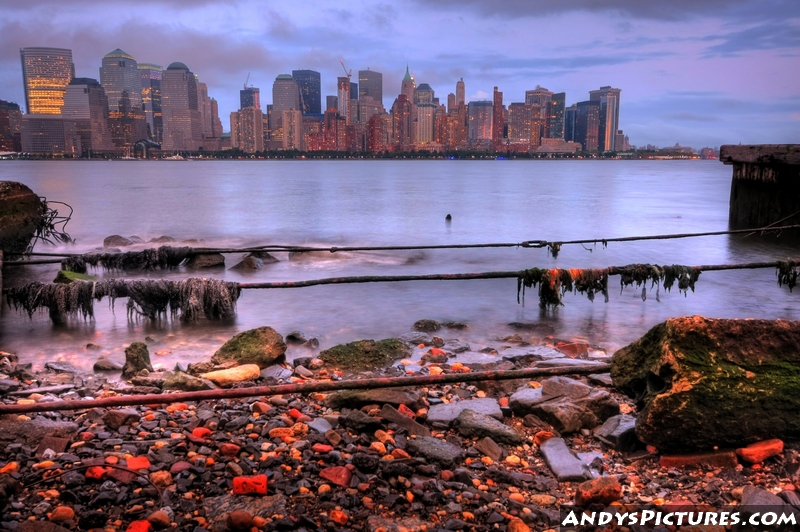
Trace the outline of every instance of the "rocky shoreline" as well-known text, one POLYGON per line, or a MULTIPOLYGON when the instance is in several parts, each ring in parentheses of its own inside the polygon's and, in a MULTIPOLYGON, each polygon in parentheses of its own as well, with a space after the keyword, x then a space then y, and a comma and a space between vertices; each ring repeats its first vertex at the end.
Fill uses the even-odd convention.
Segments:
MULTIPOLYGON (((800 509, 795 490, 800 464, 798 446, 777 440, 762 441, 738 450, 666 455, 637 440, 636 402, 614 388, 609 373, 585 376, 562 376, 533 381, 494 381, 420 388, 391 388, 128 407, 57 411, 0 417, 0 531, 120 530, 347 530, 368 531, 494 530, 514 532, 558 529, 562 509, 578 507, 654 509, 763 504, 800 509)), ((410 333, 398 339, 356 342, 318 352, 318 345, 295 332, 284 337, 267 327, 241 333, 223 346, 209 362, 153 372, 146 343, 136 342, 126 350, 125 380, 115 383, 99 373, 84 376, 66 364, 54 363, 35 373, 12 354, 0 353, 0 396, 6 405, 131 394, 305 382, 573 365, 586 367, 608 358, 584 344, 558 341, 520 326, 518 333, 498 340, 497 347, 473 353, 463 341, 439 337, 440 323, 421 319, 410 333), (286 343, 305 346, 308 355, 285 362, 286 343)))

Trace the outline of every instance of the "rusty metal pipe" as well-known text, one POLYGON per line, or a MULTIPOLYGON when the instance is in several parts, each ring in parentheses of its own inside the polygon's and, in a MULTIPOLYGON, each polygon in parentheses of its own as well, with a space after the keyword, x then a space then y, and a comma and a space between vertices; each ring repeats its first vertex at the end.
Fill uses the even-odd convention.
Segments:
POLYGON ((161 394, 127 395, 97 399, 60 401, 31 404, 10 404, 0 405, 0 415, 63 410, 81 410, 99 407, 112 407, 157 404, 169 404, 178 402, 223 399, 230 399, 261 396, 346 390, 433 385, 453 383, 539 378, 563 375, 582 375, 606 372, 610 371, 610 364, 598 364, 590 368, 568 367, 540 368, 431 375, 425 376, 376 378, 341 381, 329 381, 262 386, 243 388, 210 390, 161 394))

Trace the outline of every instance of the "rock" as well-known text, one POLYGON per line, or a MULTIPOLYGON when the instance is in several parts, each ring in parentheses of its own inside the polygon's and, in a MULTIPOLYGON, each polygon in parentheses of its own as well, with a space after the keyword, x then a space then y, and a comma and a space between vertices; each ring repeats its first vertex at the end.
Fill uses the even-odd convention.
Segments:
POLYGON ((335 466, 324 469, 319 472, 320 477, 336 485, 344 487, 350 487, 350 483, 352 478, 352 473, 346 467, 340 466, 335 466))
POLYGON ((544 381, 541 388, 536 389, 528 387, 522 388, 509 398, 509 405, 514 413, 521 416, 532 414, 549 423, 558 431, 564 433, 578 432, 583 428, 594 428, 610 417, 619 414, 619 405, 607 391, 595 389, 578 381, 565 377, 554 377, 544 381))
POLYGON ((91 282, 100 280, 99 276, 88 275, 84 273, 80 273, 76 272, 60 270, 57 275, 53 281, 54 283, 63 284, 68 284, 72 283, 76 281, 87 281, 91 282))
POLYGON ((44 220, 42 216, 43 212, 43 204, 39 197, 28 187, 22 183, 10 181, 0 181, 0 251, 7 253, 21 253, 25 252, 37 229, 44 220))
POLYGON ((328 421, 321 417, 319 417, 307 423, 308 427, 313 430, 321 434, 325 434, 329 429, 330 431, 333 427, 328 421))
POLYGON ((75 513, 73 509, 67 506, 58 506, 54 508, 49 517, 49 521, 56 523, 60 523, 71 520, 75 517, 75 513))
POLYGON ((21 385, 18 381, 11 379, 0 379, 0 394, 5 394, 19 390, 21 385))
POLYGON ((588 381, 592 384, 609 388, 613 388, 613 381, 611 377, 610 373, 604 373, 600 374, 591 374, 587 376, 588 381))
POLYGON ((66 362, 59 362, 49 362, 45 363, 45 369, 52 371, 56 373, 79 373, 79 370, 72 365, 66 362))
POLYGON ((436 528, 434 524, 430 522, 423 521, 415 517, 407 517, 403 518, 397 517, 384 517, 372 515, 367 518, 367 528, 371 531, 392 532, 428 532, 436 528))
POLYGON ((46 437, 72 438, 78 432, 78 426, 76 423, 63 421, 53 421, 42 416, 38 416, 28 421, 20 421, 15 415, 11 418, 8 417, 4 418, 0 418, 0 441, 5 441, 15 443, 22 443, 35 447, 46 437))
POLYGON ((224 256, 219 253, 206 253, 202 254, 196 254, 190 257, 186 263, 187 268, 194 269, 214 268, 219 267, 224 267, 225 261, 224 256))
POLYGON ((142 370, 146 369, 151 372, 154 370, 151 364, 148 348, 145 343, 136 341, 132 343, 125 350, 126 361, 122 369, 122 378, 126 380, 131 378, 142 370))
POLYGON ((502 448, 489 437, 487 436, 475 443, 473 447, 480 452, 495 461, 502 459, 504 452, 502 448))
POLYGON ((738 464, 735 452, 731 451, 713 451, 715 452, 696 453, 673 455, 662 455, 660 458, 660 464, 662 468, 676 468, 690 466, 707 466, 715 468, 735 468, 738 464))
POLYGON ((112 235, 105 238, 103 242, 103 248, 126 247, 132 245, 134 242, 130 239, 123 237, 120 235, 112 235))
POLYGON ((509 522, 506 528, 506 532, 529 532, 532 530, 525 523, 522 519, 516 518, 512 518, 509 522))
POLYGON ((226 387, 240 382, 253 381, 260 377, 260 369, 258 365, 254 364, 246 364, 241 366, 237 366, 232 368, 214 371, 202 374, 200 377, 208 380, 219 386, 226 387))
POLYGON ((358 390, 348 390, 332 394, 327 396, 324 403, 326 407, 336 410, 343 408, 359 408, 362 406, 370 404, 390 404, 394 406, 405 405, 415 411, 426 406, 423 400, 421 391, 408 388, 374 388, 376 389, 358 390))
POLYGON ((431 434, 430 430, 416 421, 400 412, 392 406, 388 404, 384 404, 381 411, 381 417, 387 421, 395 424, 399 427, 406 430, 409 435, 424 436, 430 436, 431 434))
POLYGON ((432 341, 431 336, 424 332, 418 331, 412 331, 399 336, 398 340, 399 339, 404 342, 415 345, 423 344, 424 345, 431 345, 432 341))
POLYGON ((214 387, 212 383, 207 380, 189 375, 185 372, 177 372, 168 373, 161 388, 164 390, 195 391, 213 389, 214 387))
POLYGON ((259 259, 265 264, 269 264, 273 263, 280 262, 280 260, 272 255, 268 252, 264 251, 254 251, 248 255, 259 259))
POLYGON ((253 516, 248 512, 244 510, 234 510, 229 513, 226 519, 226 523, 229 529, 233 531, 249 532, 253 523, 253 516))
POLYGON ((469 409, 464 409, 453 422, 454 427, 463 438, 476 438, 489 437, 498 442, 513 445, 517 445, 522 443, 524 439, 517 431, 494 418, 486 415, 481 414, 469 409))
POLYGON ((575 504, 579 507, 585 507, 594 504, 601 504, 605 506, 620 499, 622 495, 622 488, 617 478, 612 476, 606 476, 584 482, 579 485, 576 491, 575 498, 575 504))
POLYGON ((298 366, 294 368, 294 374, 299 377, 307 379, 311 378, 315 375, 312 371, 303 366, 298 366))
POLYGON ((286 335, 285 340, 287 344, 295 345, 299 345, 304 343, 308 340, 303 333, 299 330, 295 330, 286 335))
POLYGON ((230 361, 240 364, 256 364, 262 369, 272 365, 281 360, 285 356, 286 346, 282 336, 270 327, 265 326, 246 331, 238 334, 229 340, 215 352, 211 362, 218 364, 230 361))
POLYGON ((513 347, 503 350, 500 354, 503 360, 511 362, 518 367, 526 367, 535 362, 554 359, 561 359, 565 358, 563 353, 546 346, 525 346, 521 347, 513 347))
POLYGON ((104 424, 112 430, 116 430, 124 425, 139 421, 141 417, 138 411, 131 409, 118 409, 116 410, 109 410, 103 417, 104 424))
POLYGON ((273 514, 286 514, 286 503, 284 495, 279 495, 256 497, 245 497, 234 495, 224 495, 216 497, 208 497, 203 500, 203 507, 211 529, 215 530, 217 526, 227 526, 227 515, 234 511, 245 511, 255 517, 272 518, 273 514))
POLYGON ((776 439, 772 439, 754 443, 742 448, 736 449, 736 454, 749 463, 760 463, 769 458, 783 453, 784 447, 783 441, 776 439))
POLYGON ((149 242, 154 243, 169 243, 176 242, 177 240, 171 236, 163 235, 162 236, 150 239, 149 242))
POLYGON ((168 528, 171 524, 171 520, 169 516, 165 511, 158 510, 153 512, 147 517, 147 521, 156 529, 168 528))
POLYGON ((283 380, 289 379, 292 375, 293 371, 285 367, 280 364, 276 364, 260 371, 262 378, 269 379, 274 379, 278 381, 283 380))
POLYGON ((368 472, 374 472, 378 467, 381 461, 378 456, 364 453, 355 453, 352 458, 352 464, 361 471, 368 472))
POLYGON ((749 485, 743 487, 742 498, 740 507, 742 511, 754 510, 759 511, 765 507, 770 507, 770 511, 779 511, 785 504, 781 498, 774 494, 766 490, 749 485))
POLYGON ((360 410, 352 409, 345 415, 340 417, 339 422, 344 426, 352 429, 358 432, 373 432, 381 427, 381 421, 364 413, 360 410))
POLYGON ((490 398, 456 401, 445 404, 439 404, 431 406, 428 413, 427 421, 429 424, 449 427, 462 411, 468 409, 480 414, 486 415, 498 419, 502 419, 503 415, 497 400, 490 398))
POLYGON ((635 418, 628 415, 623 414, 610 417, 599 427, 594 430, 594 436, 611 448, 623 452, 631 452, 635 450, 638 443, 635 432, 635 418))
POLYGON ((445 342, 444 346, 447 350, 456 353, 460 353, 468 351, 471 349, 470 345, 465 342, 453 339, 449 339, 445 342))
POLYGON ((535 363, 533 367, 537 368, 572 367, 584 369, 585 368, 591 369, 592 368, 597 368, 598 372, 609 367, 604 363, 590 360, 562 358, 560 359, 553 359, 540 361, 535 363))
POLYGON ((99 372, 112 371, 118 371, 122 370, 123 366, 118 363, 113 361, 106 357, 101 357, 93 364, 93 371, 99 372))
POLYGON ((547 440, 540 447, 540 451, 547 465, 554 474, 559 482, 582 481, 591 479, 592 476, 588 466, 571 452, 562 438, 553 437, 547 440))
POLYGON ((545 336, 552 335, 555 331, 553 325, 546 323, 537 322, 533 323, 519 322, 514 322, 506 324, 511 328, 516 330, 529 331, 545 336))
POLYGON ((412 328, 416 331, 423 332, 433 332, 437 331, 441 329, 441 325, 437 321, 430 319, 422 319, 415 322, 412 328))
MULTIPOLYGON (((17 532, 69 532, 69 529, 60 526, 54 523, 43 521, 32 521, 26 520, 19 524, 19 526, 14 529, 17 532)), ((104 523, 105 521, 105 515, 104 517, 104 523)))
POLYGON ((635 428, 639 439, 662 450, 705 449, 728 446, 733 447, 767 438, 800 438, 800 418, 796 414, 800 405, 800 323, 781 320, 742 320, 712 319, 694 316, 671 319, 654 327, 644 337, 614 353, 611 373, 615 386, 636 400, 639 409, 635 428))
POLYGON ((266 475, 260 474, 262 475, 244 476, 238 476, 233 479, 233 493, 237 495, 267 495, 268 481, 266 475))
POLYGON ((380 341, 364 340, 335 346, 319 353, 319 357, 328 365, 343 369, 353 369, 358 370, 382 368, 397 360, 407 357, 411 354, 411 349, 404 343, 397 339, 385 339, 380 341))
POLYGON ((408 440, 406 446, 407 451, 414 454, 424 456, 428 461, 436 463, 446 468, 450 468, 462 459, 463 452, 461 447, 437 438, 423 436, 408 440))
POLYGON ((241 261, 229 269, 239 271, 250 272, 257 271, 263 268, 264 263, 261 259, 248 255, 241 261))

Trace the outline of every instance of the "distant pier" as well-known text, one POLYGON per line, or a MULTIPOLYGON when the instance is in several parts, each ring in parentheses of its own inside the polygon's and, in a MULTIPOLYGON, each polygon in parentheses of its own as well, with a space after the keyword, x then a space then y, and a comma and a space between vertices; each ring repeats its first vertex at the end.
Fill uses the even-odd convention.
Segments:
POLYGON ((723 145, 720 149, 720 161, 727 165, 733 165, 729 217, 729 225, 731 229, 757 228, 780 223, 800 223, 800 144, 782 144, 780 145, 723 145))

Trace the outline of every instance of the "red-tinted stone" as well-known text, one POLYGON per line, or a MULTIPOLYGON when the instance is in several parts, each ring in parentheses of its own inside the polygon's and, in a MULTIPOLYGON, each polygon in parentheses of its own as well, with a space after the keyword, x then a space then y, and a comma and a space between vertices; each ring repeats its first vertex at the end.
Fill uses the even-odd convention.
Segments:
POLYGON ((233 480, 233 493, 239 495, 257 494, 262 495, 266 495, 267 491, 267 477, 264 475, 257 475, 248 477, 244 476, 236 477, 233 480))
POLYGON ((754 443, 742 448, 737 449, 736 452, 742 459, 750 463, 760 463, 769 458, 778 455, 782 453, 784 449, 784 444, 782 440, 778 439, 771 439, 754 443))
POLYGON ((716 451, 718 452, 700 453, 677 455, 661 456, 660 461, 661 468, 675 468, 689 466, 700 466, 704 465, 712 467, 723 468, 735 468, 738 463, 736 455, 733 451, 716 451))
POLYGON ((329 511, 329 519, 335 523, 341 526, 345 525, 350 517, 346 513, 340 510, 334 510, 329 511))
POLYGON ((352 474, 346 467, 339 466, 327 468, 322 470, 319 474, 320 477, 342 487, 349 487, 351 482, 352 474))
POLYGON ((404 404, 400 404, 397 409, 399 412, 403 414, 412 419, 416 418, 416 416, 415 412, 405 405, 404 404))
POLYGON ((240 446, 230 443, 221 443, 218 448, 220 453, 224 456, 234 457, 238 454, 240 450, 240 446))
POLYGON ((186 439, 193 443, 200 445, 203 445, 208 444, 208 440, 205 438, 197 437, 192 434, 187 434, 186 439))
POLYGON ((137 474, 132 472, 115 468, 110 468, 106 476, 106 478, 120 482, 124 484, 130 484, 136 477, 137 479, 137 474))
POLYGON ((303 416, 302 412, 301 412, 295 408, 293 408, 288 411, 289 416, 296 420, 302 416, 303 416))
POLYGON ((125 532, 149 532, 152 530, 152 526, 150 522, 146 520, 138 520, 130 523, 125 532))
POLYGON ((576 491, 575 500, 577 506, 581 507, 596 503, 607 505, 620 499, 622 495, 622 489, 617 477, 602 477, 585 482, 579 485, 576 491))
POLYGON ((272 406, 266 403, 262 402, 256 402, 252 404, 252 412, 256 412, 261 414, 269 412, 272 408, 272 406))
POLYGON ((86 477, 92 479, 101 480, 108 473, 108 469, 103 467, 96 466, 86 469, 86 477))
POLYGON ((149 459, 145 456, 140 456, 127 459, 127 468, 137 471, 141 469, 148 469, 151 465, 149 459))
POLYGON ((249 512, 242 510, 234 510, 229 513, 226 519, 226 523, 229 529, 233 531, 249 531, 253 524, 253 517, 249 512))
POLYGON ((185 471, 191 468, 193 465, 188 462, 184 461, 180 461, 173 464, 170 468, 170 474, 177 474, 181 472, 185 471))
POLYGON ((192 435, 198 438, 206 438, 211 435, 212 431, 210 429, 203 427, 196 427, 196 428, 192 430, 192 435))
POLYGON ((452 471, 448 470, 442 470, 441 473, 441 477, 443 481, 447 482, 451 481, 454 477, 454 473, 452 471))
POLYGON ((430 354, 435 355, 443 355, 447 353, 443 350, 435 347, 430 349, 430 354))
POLYGON ((83 432, 79 434, 79 436, 80 440, 85 442, 91 440, 95 437, 94 433, 90 432, 83 432))
POLYGON ((576 342, 568 343, 560 342, 556 345, 556 349, 567 355, 571 357, 578 357, 583 356, 588 354, 588 344, 580 342, 576 342))
POLYGON ((548 440, 554 437, 553 433, 549 431, 538 431, 534 436, 534 443, 537 445, 541 445, 548 440))
POLYGON ((316 452, 323 453, 327 453, 332 451, 333 447, 329 445, 319 443, 312 445, 312 450, 316 452))

